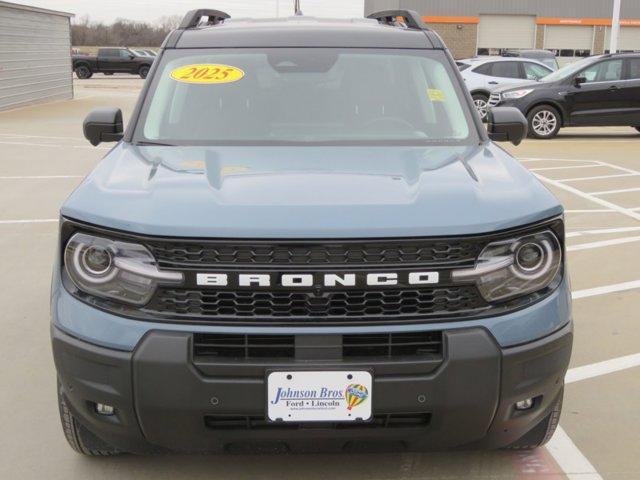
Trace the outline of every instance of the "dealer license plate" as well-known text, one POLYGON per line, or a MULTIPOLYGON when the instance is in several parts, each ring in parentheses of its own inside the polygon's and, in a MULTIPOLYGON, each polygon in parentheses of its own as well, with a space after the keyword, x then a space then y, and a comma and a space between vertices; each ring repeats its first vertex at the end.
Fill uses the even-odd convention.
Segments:
POLYGON ((267 378, 268 393, 267 402, 268 420, 290 422, 347 421, 365 421, 370 419, 372 414, 372 374, 366 371, 295 371, 283 372, 270 372, 267 378))

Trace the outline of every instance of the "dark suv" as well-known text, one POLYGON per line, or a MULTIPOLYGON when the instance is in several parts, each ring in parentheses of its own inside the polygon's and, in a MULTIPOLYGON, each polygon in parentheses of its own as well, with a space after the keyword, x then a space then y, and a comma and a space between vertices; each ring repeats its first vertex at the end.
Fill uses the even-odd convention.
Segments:
POLYGON ((530 135, 536 138, 546 139, 554 137, 561 127, 590 126, 630 126, 640 130, 640 54, 608 54, 587 58, 566 66, 547 76, 541 82, 531 82, 495 90, 489 99, 489 106, 512 106, 518 108, 528 119, 530 135))

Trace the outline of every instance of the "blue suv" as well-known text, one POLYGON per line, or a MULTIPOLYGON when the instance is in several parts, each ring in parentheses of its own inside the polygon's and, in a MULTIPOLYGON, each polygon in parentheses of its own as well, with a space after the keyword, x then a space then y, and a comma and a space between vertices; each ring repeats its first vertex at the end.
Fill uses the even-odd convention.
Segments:
POLYGON ((528 128, 522 113, 512 107, 493 108, 485 130, 452 58, 440 38, 409 11, 384 11, 364 19, 324 20, 302 16, 269 20, 232 20, 223 11, 189 11, 179 28, 165 39, 125 132, 119 109, 102 108, 87 115, 83 130, 90 143, 118 142, 61 207, 60 242, 52 284, 51 327, 62 427, 71 447, 83 454, 226 451, 237 445, 273 443, 297 451, 354 450, 375 443, 413 449, 446 448, 532 448, 546 443, 557 426, 572 343, 570 291, 565 262, 563 210, 556 198, 495 141, 521 142, 528 128))

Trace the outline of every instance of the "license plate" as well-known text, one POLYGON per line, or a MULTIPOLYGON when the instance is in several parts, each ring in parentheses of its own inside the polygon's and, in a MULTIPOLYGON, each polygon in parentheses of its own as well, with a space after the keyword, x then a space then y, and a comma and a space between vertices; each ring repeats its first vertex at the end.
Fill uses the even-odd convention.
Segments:
POLYGON ((372 409, 372 374, 366 371, 297 371, 281 372, 270 372, 267 378, 267 409, 269 421, 295 422, 342 421, 365 421, 371 419, 372 409))

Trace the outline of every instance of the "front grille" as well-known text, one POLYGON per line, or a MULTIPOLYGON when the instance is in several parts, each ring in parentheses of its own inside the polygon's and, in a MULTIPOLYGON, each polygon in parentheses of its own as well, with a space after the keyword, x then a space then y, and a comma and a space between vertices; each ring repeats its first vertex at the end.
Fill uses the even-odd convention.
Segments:
POLYGON ((295 354, 295 337, 291 335, 237 335, 215 334, 194 334, 193 349, 195 357, 233 358, 238 359, 281 358, 293 358, 295 354))
POLYGON ((353 335, 343 335, 343 356, 348 358, 383 357, 391 358, 396 357, 420 357, 438 355, 442 354, 442 332, 412 332, 408 333, 353 335))
POLYGON ((335 422, 306 424, 302 423, 271 422, 260 416, 214 415, 204 415, 204 423, 207 428, 218 430, 260 430, 264 429, 271 430, 278 429, 297 430, 310 428, 317 429, 349 429, 394 428, 423 428, 429 425, 431 417, 431 413, 396 413, 392 414, 375 414, 369 422, 335 422))
POLYGON ((480 239, 411 240, 359 242, 285 243, 280 244, 264 242, 232 242, 204 241, 196 243, 186 242, 146 242, 161 267, 166 268, 196 267, 200 268, 213 267, 219 268, 225 265, 275 265, 279 266, 294 265, 351 265, 366 264, 387 265, 391 264, 452 265, 473 265, 484 244, 480 239))
POLYGON ((307 318, 325 322, 338 321, 346 319, 372 321, 379 318, 384 321, 431 317, 462 316, 480 313, 489 306, 481 297, 475 286, 452 286, 417 289, 379 289, 330 291, 318 295, 306 292, 271 291, 186 289, 161 288, 144 310, 157 315, 183 316, 195 319, 215 317, 219 320, 228 319, 259 319, 260 322, 302 319, 307 318))
POLYGON ((497 106, 501 101, 501 94, 497 93, 492 93, 490 96, 488 103, 488 106, 491 107, 497 106))
MULTIPOLYGON (((336 337, 336 345, 330 343, 319 347, 329 350, 340 346, 339 342, 342 338, 342 359, 376 358, 377 359, 403 357, 441 357, 443 348, 442 332, 437 331, 423 332, 391 333, 377 334, 350 334, 336 337)), ((211 359, 220 358, 241 360, 264 359, 293 359, 296 355, 296 349, 313 348, 319 348, 316 344, 306 347, 301 342, 297 347, 294 335, 239 335, 196 333, 193 339, 193 356, 200 359, 206 358, 211 359)))

